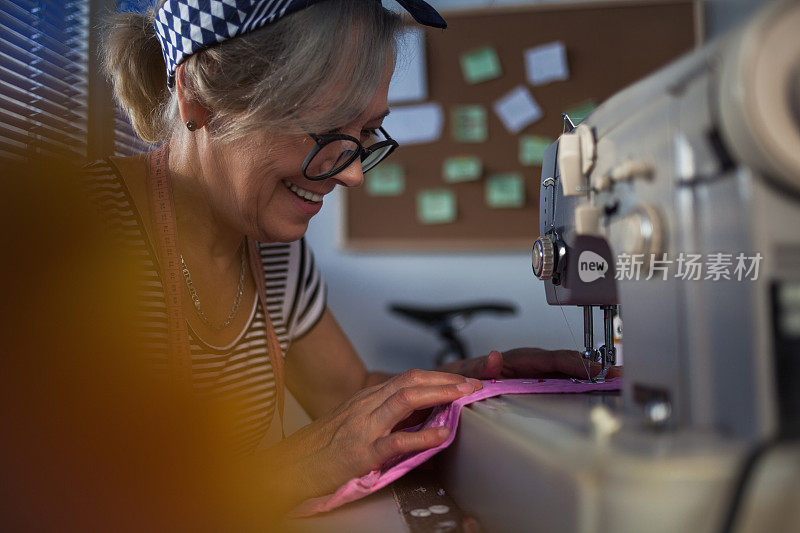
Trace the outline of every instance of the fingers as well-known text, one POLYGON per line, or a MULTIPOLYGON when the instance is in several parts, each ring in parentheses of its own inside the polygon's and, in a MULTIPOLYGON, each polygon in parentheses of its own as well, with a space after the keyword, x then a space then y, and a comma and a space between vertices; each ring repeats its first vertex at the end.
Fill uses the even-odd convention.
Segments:
POLYGON ((379 387, 363 389, 337 409, 322 428, 323 437, 327 442, 322 463, 334 478, 346 480, 361 475, 383 464, 386 460, 399 454, 426 449, 440 444, 447 438, 448 432, 431 429, 419 432, 392 432, 392 428, 416 411, 451 402, 481 388, 481 383, 477 380, 449 373, 414 370, 394 377, 379 387))
POLYGON ((475 380, 463 381, 462 377, 462 383, 441 385, 402 388, 393 394, 372 413, 373 419, 377 421, 378 426, 383 431, 388 431, 416 410, 423 409, 450 402, 469 394, 480 388, 480 383, 475 380))
POLYGON ((588 365, 578 352, 570 350, 545 350, 537 348, 519 348, 503 352, 504 369, 502 373, 504 377, 529 378, 548 376, 555 374, 564 374, 577 377, 586 377, 588 365))
MULTIPOLYGON (((600 373, 602 369, 602 364, 585 360, 579 352, 564 350, 551 352, 551 359, 552 371, 562 373, 570 376, 582 378, 586 377, 587 369, 592 377, 600 373)), ((609 379, 622 376, 621 367, 610 367, 606 375, 609 379)))
POLYGON ((468 377, 479 379, 488 379, 497 378, 502 375, 503 367, 503 356, 498 350, 494 350, 487 356, 479 357, 461 361, 457 361, 446 364, 438 368, 440 371, 462 375, 468 377))
POLYGON ((376 440, 373 445, 375 452, 381 463, 391 458, 408 453, 416 452, 428 449, 440 445, 446 441, 450 434, 450 429, 443 427, 437 428, 430 428, 416 432, 395 432, 376 440))
POLYGON ((397 376, 388 381, 383 385, 382 390, 388 396, 404 388, 411 387, 457 384, 467 382, 471 382, 475 388, 481 388, 481 384, 474 379, 470 380, 464 376, 447 372, 429 371, 413 369, 397 376))
POLYGON ((504 361, 503 355, 498 350, 492 350, 489 355, 482 359, 484 360, 482 365, 480 379, 489 379, 501 377, 503 369, 504 361))
POLYGON ((597 373, 592 370, 592 363, 585 359, 579 352, 571 350, 558 350, 551 352, 551 372, 558 372, 572 377, 585 378, 587 374, 587 368, 591 376, 597 373))
MULTIPOLYGON (((602 369, 602 364, 585 360, 579 352, 564 350, 550 352, 552 372, 556 372, 575 377, 582 378, 586 377, 587 371, 593 377, 599 374, 602 369)), ((622 376, 622 367, 610 367, 606 375, 608 379, 622 376)))
POLYGON ((362 408, 372 411, 388 399, 391 395, 404 388, 410 387, 444 385, 471 382, 474 388, 482 388, 481 384, 475 380, 470 380, 463 376, 447 372, 441 372, 413 369, 398 375, 381 384, 363 389, 349 402, 351 406, 358 405, 362 408))
POLYGON ((414 411, 411 415, 394 426, 391 431, 398 431, 416 426, 425 422, 433 411, 433 408, 414 411))
MULTIPOLYGON (((528 378, 543 377, 553 377, 564 375, 584 379, 588 376, 596 376, 601 370, 600 364, 586 360, 579 352, 571 350, 546 350, 535 348, 520 348, 507 351, 503 354, 504 367, 502 373, 504 377, 528 378)), ((612 367, 606 377, 618 377, 622 373, 612 367)))

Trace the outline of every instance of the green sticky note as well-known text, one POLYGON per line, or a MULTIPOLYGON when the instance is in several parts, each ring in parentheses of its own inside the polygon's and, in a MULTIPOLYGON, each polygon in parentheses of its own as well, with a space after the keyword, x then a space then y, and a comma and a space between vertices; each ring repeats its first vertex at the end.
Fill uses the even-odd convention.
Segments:
POLYGON ((487 46, 475 49, 461 55, 460 62, 463 75, 466 82, 470 84, 474 84, 496 78, 500 77, 501 73, 501 68, 498 55, 494 48, 487 46))
POLYGON ((405 187, 405 177, 403 167, 398 164, 384 164, 373 167, 365 176, 366 186, 368 194, 374 196, 397 196, 403 194, 405 187))
POLYGON ((576 125, 583 121, 597 106, 595 102, 591 100, 586 101, 575 105, 565 111, 575 125, 576 125))
POLYGON ((456 141, 463 142, 485 142, 487 139, 487 112, 485 107, 480 105, 454 106, 451 117, 453 137, 456 141))
POLYGON ((553 140, 547 137, 532 135, 524 135, 520 137, 519 148, 519 160, 522 165, 533 165, 542 166, 544 155, 547 148, 552 144, 553 140))
POLYGON ((486 181, 485 192, 486 202, 489 207, 498 208, 514 208, 523 207, 525 203, 525 196, 524 181, 522 175, 517 173, 507 173, 505 174, 496 174, 488 177, 486 181))
POLYGON ((455 195, 452 191, 445 189, 430 189, 419 191, 417 195, 417 218, 423 224, 436 224, 449 223, 454 221, 456 216, 456 202, 455 195))
POLYGON ((479 157, 473 156, 458 156, 445 159, 442 170, 444 182, 453 183, 478 180, 481 176, 482 172, 482 163, 479 157))

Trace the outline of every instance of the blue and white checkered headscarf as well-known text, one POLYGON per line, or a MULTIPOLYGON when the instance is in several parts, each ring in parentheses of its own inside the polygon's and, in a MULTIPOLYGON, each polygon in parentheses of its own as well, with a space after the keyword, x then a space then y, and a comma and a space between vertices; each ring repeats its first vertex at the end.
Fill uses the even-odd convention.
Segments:
MULTIPOLYGON (((161 45, 166 66, 169 87, 173 86, 175 71, 178 65, 189 56, 214 44, 252 31, 321 0, 167 0, 157 12, 155 24, 156 35, 161 45)), ((423 0, 397 0, 412 16, 420 24, 440 28, 446 28, 446 23, 436 10, 423 0)))

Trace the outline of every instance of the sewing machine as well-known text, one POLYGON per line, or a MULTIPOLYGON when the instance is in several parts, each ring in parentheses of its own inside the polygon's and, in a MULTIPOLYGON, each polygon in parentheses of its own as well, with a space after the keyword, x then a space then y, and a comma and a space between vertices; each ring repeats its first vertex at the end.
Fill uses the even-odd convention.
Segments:
POLYGON ((445 454, 445 485, 464 510, 475 515, 487 531, 713 531, 735 526, 741 530, 800 531, 800 258, 800 2, 781 2, 767 7, 747 23, 612 97, 576 126, 565 116, 565 132, 547 151, 542 170, 539 237, 533 246, 533 273, 542 280, 548 305, 583 307, 585 357, 607 368, 615 363, 613 320, 620 311, 624 322, 624 383, 621 395, 502 397, 465 408, 456 445, 445 454), (593 306, 603 310, 603 346, 595 347, 593 306), (735 500, 736 486, 744 488, 742 501, 735 500), (755 468, 744 471, 748 459, 755 468))

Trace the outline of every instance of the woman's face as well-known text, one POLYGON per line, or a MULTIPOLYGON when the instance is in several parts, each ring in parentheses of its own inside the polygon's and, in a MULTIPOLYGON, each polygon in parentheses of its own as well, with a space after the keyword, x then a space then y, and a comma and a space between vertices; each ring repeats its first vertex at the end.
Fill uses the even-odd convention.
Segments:
MULTIPOLYGON (((338 185, 353 187, 361 185, 363 177, 359 158, 338 174, 321 181, 310 181, 304 177, 301 166, 316 142, 307 135, 278 135, 268 140, 266 135, 253 136, 245 142, 236 142, 214 149, 213 160, 207 161, 217 175, 215 190, 215 209, 234 228, 263 242, 291 242, 303 236, 310 220, 322 207, 325 196, 338 185)), ((384 75, 375 94, 364 113, 345 127, 336 131, 361 139, 362 145, 367 146, 374 142, 374 134, 388 112, 387 99, 391 68, 384 75)))

